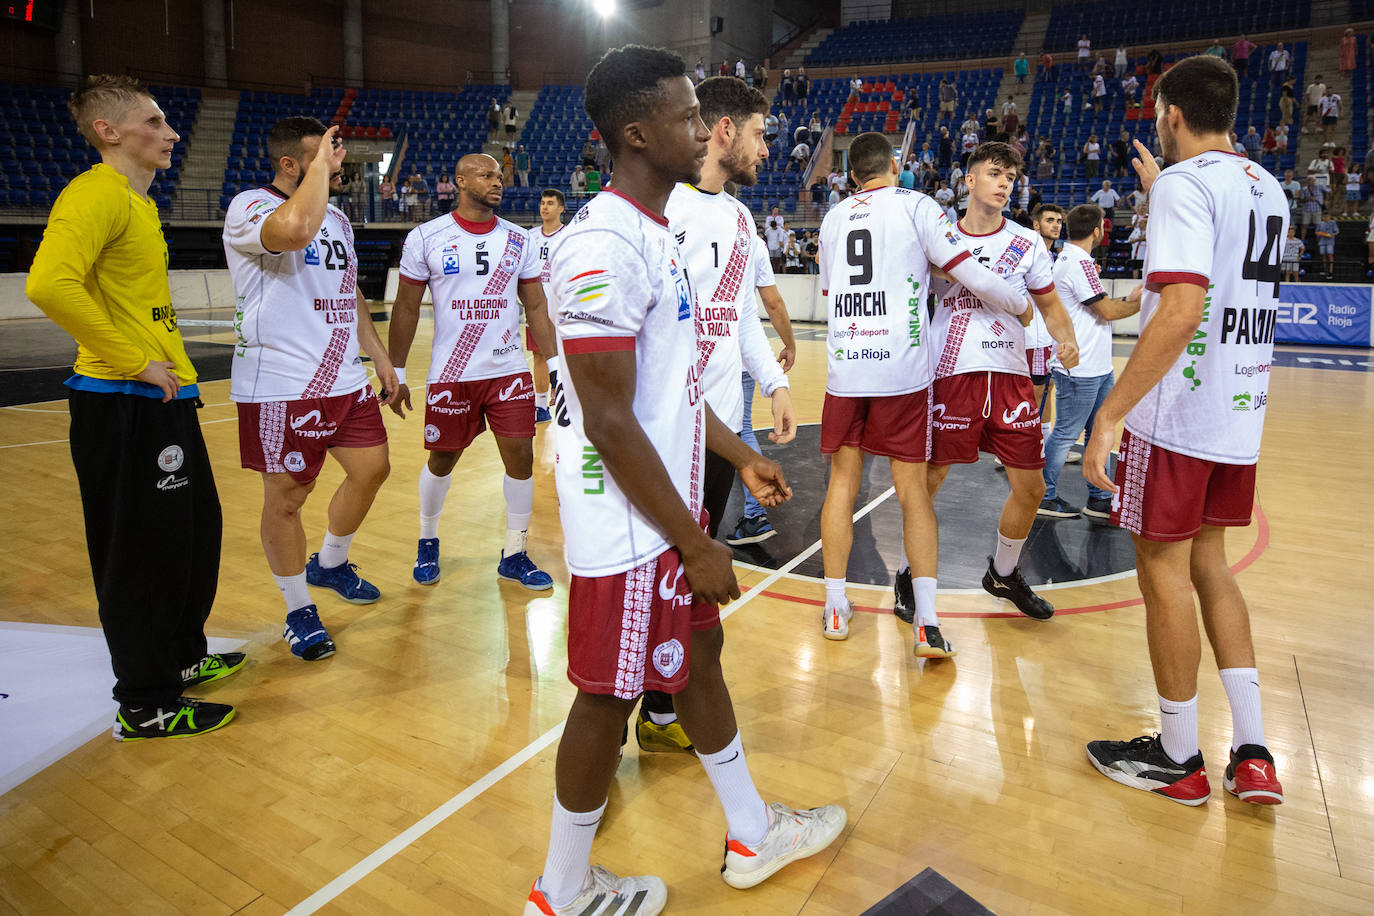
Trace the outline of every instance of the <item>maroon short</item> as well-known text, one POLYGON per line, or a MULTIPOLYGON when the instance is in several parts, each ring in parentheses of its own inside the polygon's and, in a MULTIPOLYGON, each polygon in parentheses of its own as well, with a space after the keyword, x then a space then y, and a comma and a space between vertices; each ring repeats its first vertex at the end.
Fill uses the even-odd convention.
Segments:
POLYGON ((533 438, 535 431, 534 387, 531 372, 523 372, 499 378, 468 382, 436 383, 427 386, 424 436, 427 450, 457 452, 466 449, 487 427, 488 419, 494 435, 506 438, 533 438))
POLYGON ((543 356, 530 329, 526 325, 525 332, 525 337, 526 349, 533 354, 543 356))
POLYGON ((927 462, 930 457, 930 387, 902 395, 865 397, 848 397, 825 393, 822 413, 820 451, 825 454, 833 454, 843 447, 857 447, 870 454, 915 463, 927 462))
POLYGON ((959 374, 936 380, 933 387, 932 428, 933 447, 931 463, 937 465, 977 462, 979 450, 995 454, 1006 466, 1021 469, 1040 469, 1044 467, 1042 421, 1029 377, 1003 372, 980 371, 959 374))
POLYGON ((1046 376, 1050 373, 1049 364, 1052 357, 1052 346, 1028 348, 1026 354, 1029 371, 1032 377, 1046 376))
POLYGON ((720 626, 718 607, 695 600, 677 550, 673 548, 626 572, 598 577, 571 576, 568 601, 568 677, 580 690, 631 700, 647 689, 676 694, 688 684, 691 632, 720 626))
POLYGON ((386 444, 387 437, 379 405, 371 385, 352 393, 331 397, 237 404, 241 466, 265 473, 286 473, 299 483, 309 483, 318 476, 328 449, 334 447, 363 448, 386 444))
POLYGON ((1204 525, 1223 527, 1247 527, 1251 521, 1257 465, 1227 464, 1185 455, 1165 449, 1127 431, 1123 435, 1115 476, 1118 491, 1113 498, 1110 522, 1150 541, 1168 542, 1192 539, 1204 525))

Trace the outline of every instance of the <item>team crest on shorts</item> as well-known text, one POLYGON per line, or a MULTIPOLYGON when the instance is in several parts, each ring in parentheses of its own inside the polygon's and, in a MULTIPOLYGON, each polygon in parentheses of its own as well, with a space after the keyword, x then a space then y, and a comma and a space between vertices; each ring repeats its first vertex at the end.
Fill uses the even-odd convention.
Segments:
POLYGON ((684 649, 680 642, 674 638, 658 645, 653 651, 652 660, 655 668, 664 678, 672 678, 680 669, 685 657, 684 649))
POLYGON ((424 437, 426 441, 432 443, 437 441, 440 436, 440 430, 435 424, 427 424, 424 429, 424 437))
POLYGON ((174 444, 168 446, 161 451, 157 459, 158 466, 163 472, 171 473, 181 468, 184 462, 184 452, 180 446, 174 444))
POLYGON ((299 473, 305 469, 306 463, 300 451, 293 451, 288 453, 284 456, 282 461, 283 465, 288 471, 299 473))

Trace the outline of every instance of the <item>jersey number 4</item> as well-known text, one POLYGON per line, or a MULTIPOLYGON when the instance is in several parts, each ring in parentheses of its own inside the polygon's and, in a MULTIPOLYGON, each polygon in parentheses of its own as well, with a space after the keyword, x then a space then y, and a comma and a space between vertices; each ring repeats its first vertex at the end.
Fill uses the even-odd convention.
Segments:
POLYGON ((1282 248, 1281 237, 1283 230, 1282 216, 1272 215, 1266 218, 1264 230, 1265 234, 1263 248, 1258 257, 1254 256, 1254 251, 1258 229, 1256 216, 1252 211, 1249 217, 1249 229, 1245 260, 1242 267, 1242 279, 1273 284, 1273 294, 1277 299, 1282 275, 1280 257, 1282 248))

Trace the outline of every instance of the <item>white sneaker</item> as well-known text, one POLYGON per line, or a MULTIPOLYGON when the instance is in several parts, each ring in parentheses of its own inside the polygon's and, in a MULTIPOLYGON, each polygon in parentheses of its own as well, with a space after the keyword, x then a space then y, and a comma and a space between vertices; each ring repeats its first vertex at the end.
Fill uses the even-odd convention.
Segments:
POLYGON ((726 850, 721 871, 723 880, 733 888, 743 889, 757 885, 791 862, 810 856, 824 849, 840 835, 848 817, 843 807, 832 805, 805 810, 795 810, 776 802, 768 805, 771 822, 765 838, 757 845, 750 847, 727 836, 726 850))
POLYGON ((667 890, 665 883, 657 876, 632 876, 620 878, 601 866, 592 866, 578 896, 566 905, 555 907, 545 896, 536 879, 523 910, 523 916, 606 916, 610 914, 632 913, 636 916, 657 916, 666 904, 667 890))
POLYGON ((823 617, 823 634, 825 638, 832 640, 847 640, 849 633, 849 622, 853 612, 847 600, 843 608, 826 608, 823 617))

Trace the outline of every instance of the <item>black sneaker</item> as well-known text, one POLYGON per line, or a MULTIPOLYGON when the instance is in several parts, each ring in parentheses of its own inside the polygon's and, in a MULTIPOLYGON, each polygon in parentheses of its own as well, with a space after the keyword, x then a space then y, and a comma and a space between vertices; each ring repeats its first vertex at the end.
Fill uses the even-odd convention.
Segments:
POLYGON ((182 670, 183 689, 223 679, 238 671, 245 664, 246 654, 238 652, 211 653, 197 663, 182 670))
POLYGON ((111 736, 120 741, 132 741, 153 738, 194 736, 215 730, 227 724, 234 716, 234 709, 231 705, 212 703, 187 697, 181 697, 169 706, 132 708, 120 704, 111 736))
POLYGON ((1037 509, 1037 515, 1044 517, 1057 518, 1074 518, 1079 516, 1080 510, 1073 507, 1061 497, 1045 498, 1037 509))
POLYGON ((1024 579, 1018 565, 1008 576, 1000 576, 996 574, 991 557, 989 557, 987 570, 982 580, 982 588, 993 596, 1010 600, 1018 609, 1024 615, 1037 620, 1048 620, 1053 616, 1055 608, 1044 599, 1034 593, 1024 579))
POLYGON ((759 543, 774 537, 777 533, 770 524, 766 515, 757 515, 743 518, 731 535, 726 537, 725 541, 728 545, 737 546, 759 543))
POLYGON ((913 649, 914 655, 919 658, 936 659, 953 657, 957 652, 949 641, 945 639, 937 625, 925 625, 916 627, 916 639, 913 649))
POLYGON ((1091 741, 1086 747, 1089 760, 1099 772, 1118 783, 1151 792, 1188 806, 1204 805, 1211 793, 1201 752, 1181 764, 1176 763, 1166 754, 1157 735, 1139 737, 1130 741, 1091 741))
POLYGON ((1105 519, 1110 518, 1112 506, 1110 497, 1103 497, 1101 498, 1090 498, 1082 510, 1082 515, 1105 519))
POLYGON ((894 602, 893 613, 900 619, 909 624, 913 624, 915 612, 913 582, 910 567, 898 572, 894 580, 894 602))

